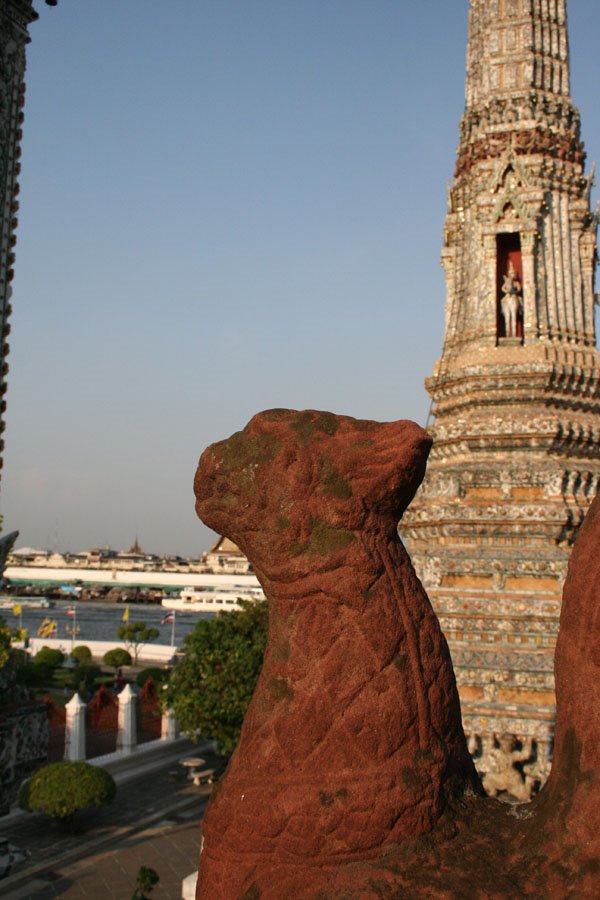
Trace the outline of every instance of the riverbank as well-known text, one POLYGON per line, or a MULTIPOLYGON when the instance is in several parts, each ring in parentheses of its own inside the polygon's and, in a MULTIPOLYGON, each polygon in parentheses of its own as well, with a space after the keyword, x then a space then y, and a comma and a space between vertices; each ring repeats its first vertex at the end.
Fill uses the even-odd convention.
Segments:
POLYGON ((260 587, 258 580, 254 574, 230 574, 201 571, 167 571, 160 569, 118 568, 87 568, 39 566, 11 566, 7 567, 4 572, 4 577, 16 585, 30 584, 49 587, 70 584, 137 588, 147 590, 180 590, 185 587, 220 586, 229 586, 260 587))

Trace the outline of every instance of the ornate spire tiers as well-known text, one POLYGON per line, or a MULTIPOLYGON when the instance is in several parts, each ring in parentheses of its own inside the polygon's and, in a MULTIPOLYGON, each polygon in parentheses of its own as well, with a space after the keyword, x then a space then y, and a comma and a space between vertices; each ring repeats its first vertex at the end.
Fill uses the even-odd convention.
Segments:
MULTIPOLYGON (((38 18, 30 0, 5 0, 0 5, 0 128, 2 137, 0 141, 0 189, 2 200, 0 219, 0 434, 5 430, 4 415, 9 346, 7 339, 10 330, 9 319, 11 311, 12 280, 14 276, 14 268, 17 219, 20 163, 24 99, 25 47, 29 41, 28 26, 38 18)), ((3 440, 0 436, 0 470, 2 465, 3 440)))
POLYGON ((579 115, 570 98, 566 0, 471 0, 467 60, 466 107, 461 123, 456 172, 449 192, 442 258, 447 284, 445 337, 442 354, 426 382, 435 413, 434 444, 425 481, 399 527, 448 638, 459 683, 464 724, 478 768, 521 799, 548 774, 551 756, 554 712, 553 657, 563 579, 575 534, 597 490, 600 477, 600 357, 595 345, 594 298, 597 218, 589 211, 593 172, 586 176, 579 115))

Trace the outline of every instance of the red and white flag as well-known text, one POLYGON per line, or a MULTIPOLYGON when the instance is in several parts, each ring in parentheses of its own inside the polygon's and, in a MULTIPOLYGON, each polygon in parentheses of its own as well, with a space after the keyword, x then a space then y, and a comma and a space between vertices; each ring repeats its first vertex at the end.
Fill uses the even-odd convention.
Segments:
POLYGON ((66 608, 66 615, 72 617, 76 616, 76 608, 75 606, 71 606, 66 608))
POLYGON ((173 611, 169 611, 165 617, 162 620, 160 624, 162 625, 173 622, 175 619, 175 612, 173 611))

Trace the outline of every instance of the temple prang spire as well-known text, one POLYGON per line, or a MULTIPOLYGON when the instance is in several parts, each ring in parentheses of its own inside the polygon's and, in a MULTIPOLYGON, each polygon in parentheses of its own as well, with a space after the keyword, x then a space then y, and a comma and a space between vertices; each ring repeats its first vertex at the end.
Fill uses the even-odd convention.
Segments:
POLYGON ((409 539, 411 555, 447 633, 458 678, 465 726, 483 771, 498 748, 495 735, 509 732, 518 741, 534 740, 529 769, 540 783, 548 773, 554 712, 553 659, 563 581, 572 543, 600 482, 600 356, 596 347, 594 308, 597 216, 589 209, 593 172, 586 173, 579 114, 570 97, 566 0, 470 0, 466 93, 455 172, 449 195, 442 254, 446 278, 446 319, 443 352, 426 384, 433 401, 434 443, 425 482, 402 520, 401 533, 409 539))
POLYGON ((471 344, 497 346, 507 337, 518 337, 527 345, 548 341, 595 347, 594 300, 594 266, 596 247, 596 223, 589 210, 589 181, 584 172, 585 155, 580 136, 580 119, 569 95, 569 59, 565 0, 473 0, 470 11, 466 101, 446 229, 443 259, 448 278, 448 311, 445 344, 446 353, 471 344), (502 299, 502 284, 511 263, 518 274, 521 290, 516 334, 508 334, 502 299))

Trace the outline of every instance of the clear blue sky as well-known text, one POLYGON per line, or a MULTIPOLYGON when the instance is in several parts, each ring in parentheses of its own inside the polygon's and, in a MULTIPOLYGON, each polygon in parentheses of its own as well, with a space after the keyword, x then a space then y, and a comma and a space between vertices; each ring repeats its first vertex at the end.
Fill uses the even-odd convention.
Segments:
MULTIPOLYGON (((429 402, 422 384, 441 349, 445 285, 439 262, 447 183, 451 177, 463 103, 467 0, 84 0, 63 0, 52 10, 39 1, 40 20, 31 28, 9 381, 5 461, 1 497, 5 530, 21 529, 20 545, 76 550, 99 545, 128 546, 136 534, 147 550, 193 554, 209 546, 211 535, 194 516, 192 483, 198 456, 206 445, 240 429, 255 412, 269 407, 316 408, 381 420, 408 417, 425 424, 429 402)), ((581 111, 589 159, 600 158, 599 57, 600 5, 597 0, 569 0, 573 96, 581 111)))

